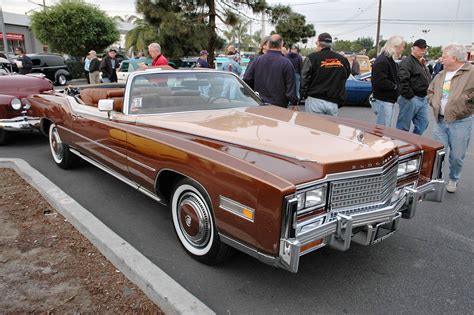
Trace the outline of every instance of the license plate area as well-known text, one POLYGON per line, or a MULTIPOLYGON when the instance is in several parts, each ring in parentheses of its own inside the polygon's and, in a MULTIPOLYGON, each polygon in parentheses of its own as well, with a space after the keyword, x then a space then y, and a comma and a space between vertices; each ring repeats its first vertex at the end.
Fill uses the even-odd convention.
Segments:
POLYGON ((396 217, 394 217, 392 221, 388 223, 380 223, 376 225, 373 239, 371 243, 374 244, 378 243, 389 237, 393 234, 394 234, 397 229, 398 231, 399 224, 399 220, 401 216, 400 212, 396 217))

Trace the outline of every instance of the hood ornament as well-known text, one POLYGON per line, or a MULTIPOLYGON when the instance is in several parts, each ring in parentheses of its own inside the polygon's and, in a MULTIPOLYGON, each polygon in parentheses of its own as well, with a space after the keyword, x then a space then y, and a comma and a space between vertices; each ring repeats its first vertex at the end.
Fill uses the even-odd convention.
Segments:
POLYGON ((358 142, 363 143, 365 137, 365 133, 362 131, 358 130, 357 135, 356 133, 356 137, 358 141, 358 142))

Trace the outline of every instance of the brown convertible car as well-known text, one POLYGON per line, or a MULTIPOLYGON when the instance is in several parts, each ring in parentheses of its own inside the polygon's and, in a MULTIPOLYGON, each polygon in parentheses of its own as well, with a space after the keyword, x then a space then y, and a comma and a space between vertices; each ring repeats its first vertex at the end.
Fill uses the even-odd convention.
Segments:
POLYGON ((41 129, 49 138, 52 156, 57 165, 65 169, 75 166, 82 158, 163 204, 169 205, 177 236, 186 251, 198 260, 210 264, 222 261, 236 248, 269 264, 297 273, 300 257, 324 246, 346 251, 352 242, 368 245, 381 241, 394 233, 399 227, 400 218, 413 218, 418 202, 425 200, 442 201, 444 186, 441 173, 444 156, 443 144, 419 136, 354 120, 314 115, 284 109, 262 103, 258 96, 233 74, 209 70, 197 71, 154 70, 131 73, 126 85, 91 86, 49 95, 36 95, 28 99, 41 118, 41 129))

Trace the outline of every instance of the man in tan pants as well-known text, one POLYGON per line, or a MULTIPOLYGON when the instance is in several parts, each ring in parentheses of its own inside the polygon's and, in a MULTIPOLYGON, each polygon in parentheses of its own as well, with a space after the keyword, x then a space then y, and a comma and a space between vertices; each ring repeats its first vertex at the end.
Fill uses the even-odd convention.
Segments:
POLYGON ((97 57, 96 51, 92 50, 91 50, 88 55, 91 61, 90 60, 89 70, 89 74, 90 84, 99 84, 100 82, 100 77, 99 79, 100 71, 100 62, 98 58, 97 57))

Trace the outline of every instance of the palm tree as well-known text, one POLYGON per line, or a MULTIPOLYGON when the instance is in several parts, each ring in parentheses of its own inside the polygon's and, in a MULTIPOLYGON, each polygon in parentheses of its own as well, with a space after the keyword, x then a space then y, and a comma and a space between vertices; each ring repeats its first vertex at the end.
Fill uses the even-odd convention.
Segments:
POLYGON ((222 32, 224 36, 227 40, 229 44, 233 44, 235 40, 235 33, 233 29, 230 30, 222 32))
POLYGON ((145 52, 148 44, 153 42, 157 40, 158 34, 158 30, 144 20, 139 18, 135 20, 136 27, 131 30, 126 34, 125 40, 126 50, 132 49, 138 52, 145 52))
POLYGON ((126 15, 123 17, 118 15, 111 18, 116 22, 123 22, 135 24, 139 20, 141 20, 138 16, 134 15, 126 15))
POLYGON ((234 28, 234 33, 236 38, 238 42, 238 49, 240 52, 241 48, 241 44, 244 38, 248 36, 248 26, 251 22, 249 20, 241 19, 238 23, 234 28))

